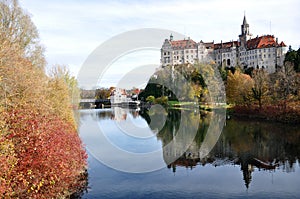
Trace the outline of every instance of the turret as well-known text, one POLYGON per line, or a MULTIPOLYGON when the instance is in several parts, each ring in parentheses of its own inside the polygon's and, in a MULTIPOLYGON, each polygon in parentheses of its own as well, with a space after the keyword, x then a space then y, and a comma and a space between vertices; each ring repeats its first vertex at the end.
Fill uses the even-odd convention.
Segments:
POLYGON ((173 35, 171 33, 170 37, 170 41, 173 41, 173 35))
POLYGON ((249 28, 249 24, 247 22, 246 17, 244 14, 243 23, 241 26, 241 35, 239 35, 240 42, 242 47, 246 48, 247 44, 247 40, 249 40, 250 39, 252 35, 250 33, 249 28))
POLYGON ((244 14, 243 24, 241 26, 241 32, 242 34, 240 35, 249 35, 250 34, 249 31, 249 24, 247 22, 246 17, 244 14))

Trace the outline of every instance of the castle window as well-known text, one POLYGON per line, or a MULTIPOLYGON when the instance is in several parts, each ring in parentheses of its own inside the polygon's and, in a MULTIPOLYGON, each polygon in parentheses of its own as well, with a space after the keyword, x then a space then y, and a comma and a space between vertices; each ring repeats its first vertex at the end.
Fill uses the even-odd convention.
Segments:
POLYGON ((266 58, 266 55, 264 53, 264 58, 266 58))
POLYGON ((230 66, 230 59, 227 59, 227 66, 230 66))

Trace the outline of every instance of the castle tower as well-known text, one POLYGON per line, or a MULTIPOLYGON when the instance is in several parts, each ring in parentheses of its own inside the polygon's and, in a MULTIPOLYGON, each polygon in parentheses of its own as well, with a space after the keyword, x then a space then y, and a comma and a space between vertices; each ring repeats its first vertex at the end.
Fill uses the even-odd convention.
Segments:
POLYGON ((241 29, 242 35, 246 35, 249 34, 249 24, 247 22, 246 17, 244 14, 243 24, 241 25, 241 29))
POLYGON ((171 33, 170 37, 170 41, 173 41, 173 35, 171 33))
POLYGON ((246 17, 244 14, 243 24, 241 26, 241 35, 239 35, 239 38, 241 43, 241 47, 247 48, 245 47, 247 47, 246 43, 247 45, 247 40, 249 40, 250 39, 252 35, 250 33, 249 28, 249 24, 247 22, 246 17))

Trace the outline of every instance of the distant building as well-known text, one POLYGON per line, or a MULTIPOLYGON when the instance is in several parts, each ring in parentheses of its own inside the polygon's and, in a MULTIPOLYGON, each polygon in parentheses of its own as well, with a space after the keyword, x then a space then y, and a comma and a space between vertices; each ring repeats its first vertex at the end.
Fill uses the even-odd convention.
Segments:
POLYGON ((129 101, 129 100, 127 96, 126 90, 124 89, 118 88, 114 88, 116 89, 112 90, 110 97, 110 100, 111 104, 119 104, 124 103, 129 101))
POLYGON ((250 33, 249 26, 245 15, 241 27, 241 33, 237 41, 233 41, 217 43, 211 42, 206 43, 202 41, 198 42, 198 43, 189 38, 182 40, 173 40, 172 33, 169 39, 165 39, 161 49, 161 63, 162 67, 169 65, 175 65, 189 63, 202 62, 207 63, 213 61, 223 67, 233 67, 240 66, 245 69, 250 67, 257 68, 263 68, 270 73, 276 72, 276 67, 283 65, 284 58, 286 50, 286 46, 284 42, 279 43, 277 38, 272 35, 266 35, 253 37, 250 33))

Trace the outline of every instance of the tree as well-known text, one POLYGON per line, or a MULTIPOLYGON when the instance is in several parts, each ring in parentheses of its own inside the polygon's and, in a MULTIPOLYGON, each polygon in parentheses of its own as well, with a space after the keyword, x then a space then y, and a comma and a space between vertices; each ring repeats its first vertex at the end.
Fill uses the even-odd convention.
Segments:
POLYGON ((297 83, 297 75, 291 62, 285 62, 284 64, 276 74, 275 73, 273 88, 276 100, 283 100, 284 109, 286 109, 287 103, 289 96, 296 95, 297 93, 298 86, 297 83))
POLYGON ((252 98, 252 89, 254 85, 253 79, 248 75, 241 73, 238 69, 234 74, 230 71, 229 71, 227 80, 226 91, 227 100, 229 103, 233 103, 237 105, 250 105, 252 98))
POLYGON ((98 99, 107 99, 110 97, 111 91, 109 89, 103 88, 99 88, 101 89, 96 89, 95 94, 95 98, 98 99))
POLYGON ((155 102, 155 97, 151 95, 149 95, 146 99, 147 102, 151 103, 151 104, 155 102))
POLYGON ((17 0, 0 0, 0 42, 3 43, 5 42, 9 47, 16 47, 20 48, 22 52, 24 57, 28 58, 36 67, 44 68, 45 64, 45 59, 43 55, 44 49, 39 40, 39 35, 36 27, 31 20, 30 16, 20 7, 17 0))
POLYGON ((284 63, 289 62, 294 66, 294 70, 297 72, 300 72, 300 48, 296 51, 291 48, 291 47, 290 45, 288 52, 286 53, 284 63))
POLYGON ((0 141, 0 195, 4 198, 65 198, 78 187, 77 181, 86 164, 86 155, 76 130, 77 125, 74 121, 73 110, 71 106, 71 100, 76 92, 77 82, 65 69, 57 67, 51 77, 46 75, 44 69, 44 57, 42 51, 37 51, 39 45, 37 32, 30 19, 19 6, 17 1, 3 0, 0 4, 0 141))
POLYGON ((261 110, 263 102, 267 100, 269 92, 269 77, 266 71, 262 69, 258 69, 253 71, 253 76, 254 84, 252 88, 253 98, 258 101, 259 107, 261 110))
POLYGON ((60 115, 63 119, 72 123, 76 126, 75 121, 74 114, 71 108, 77 108, 78 104, 79 104, 80 94, 79 88, 77 86, 77 80, 71 76, 69 71, 66 66, 55 65, 49 73, 50 77, 47 87, 49 88, 49 92, 47 94, 48 99, 50 99, 50 103, 53 113, 60 115))

